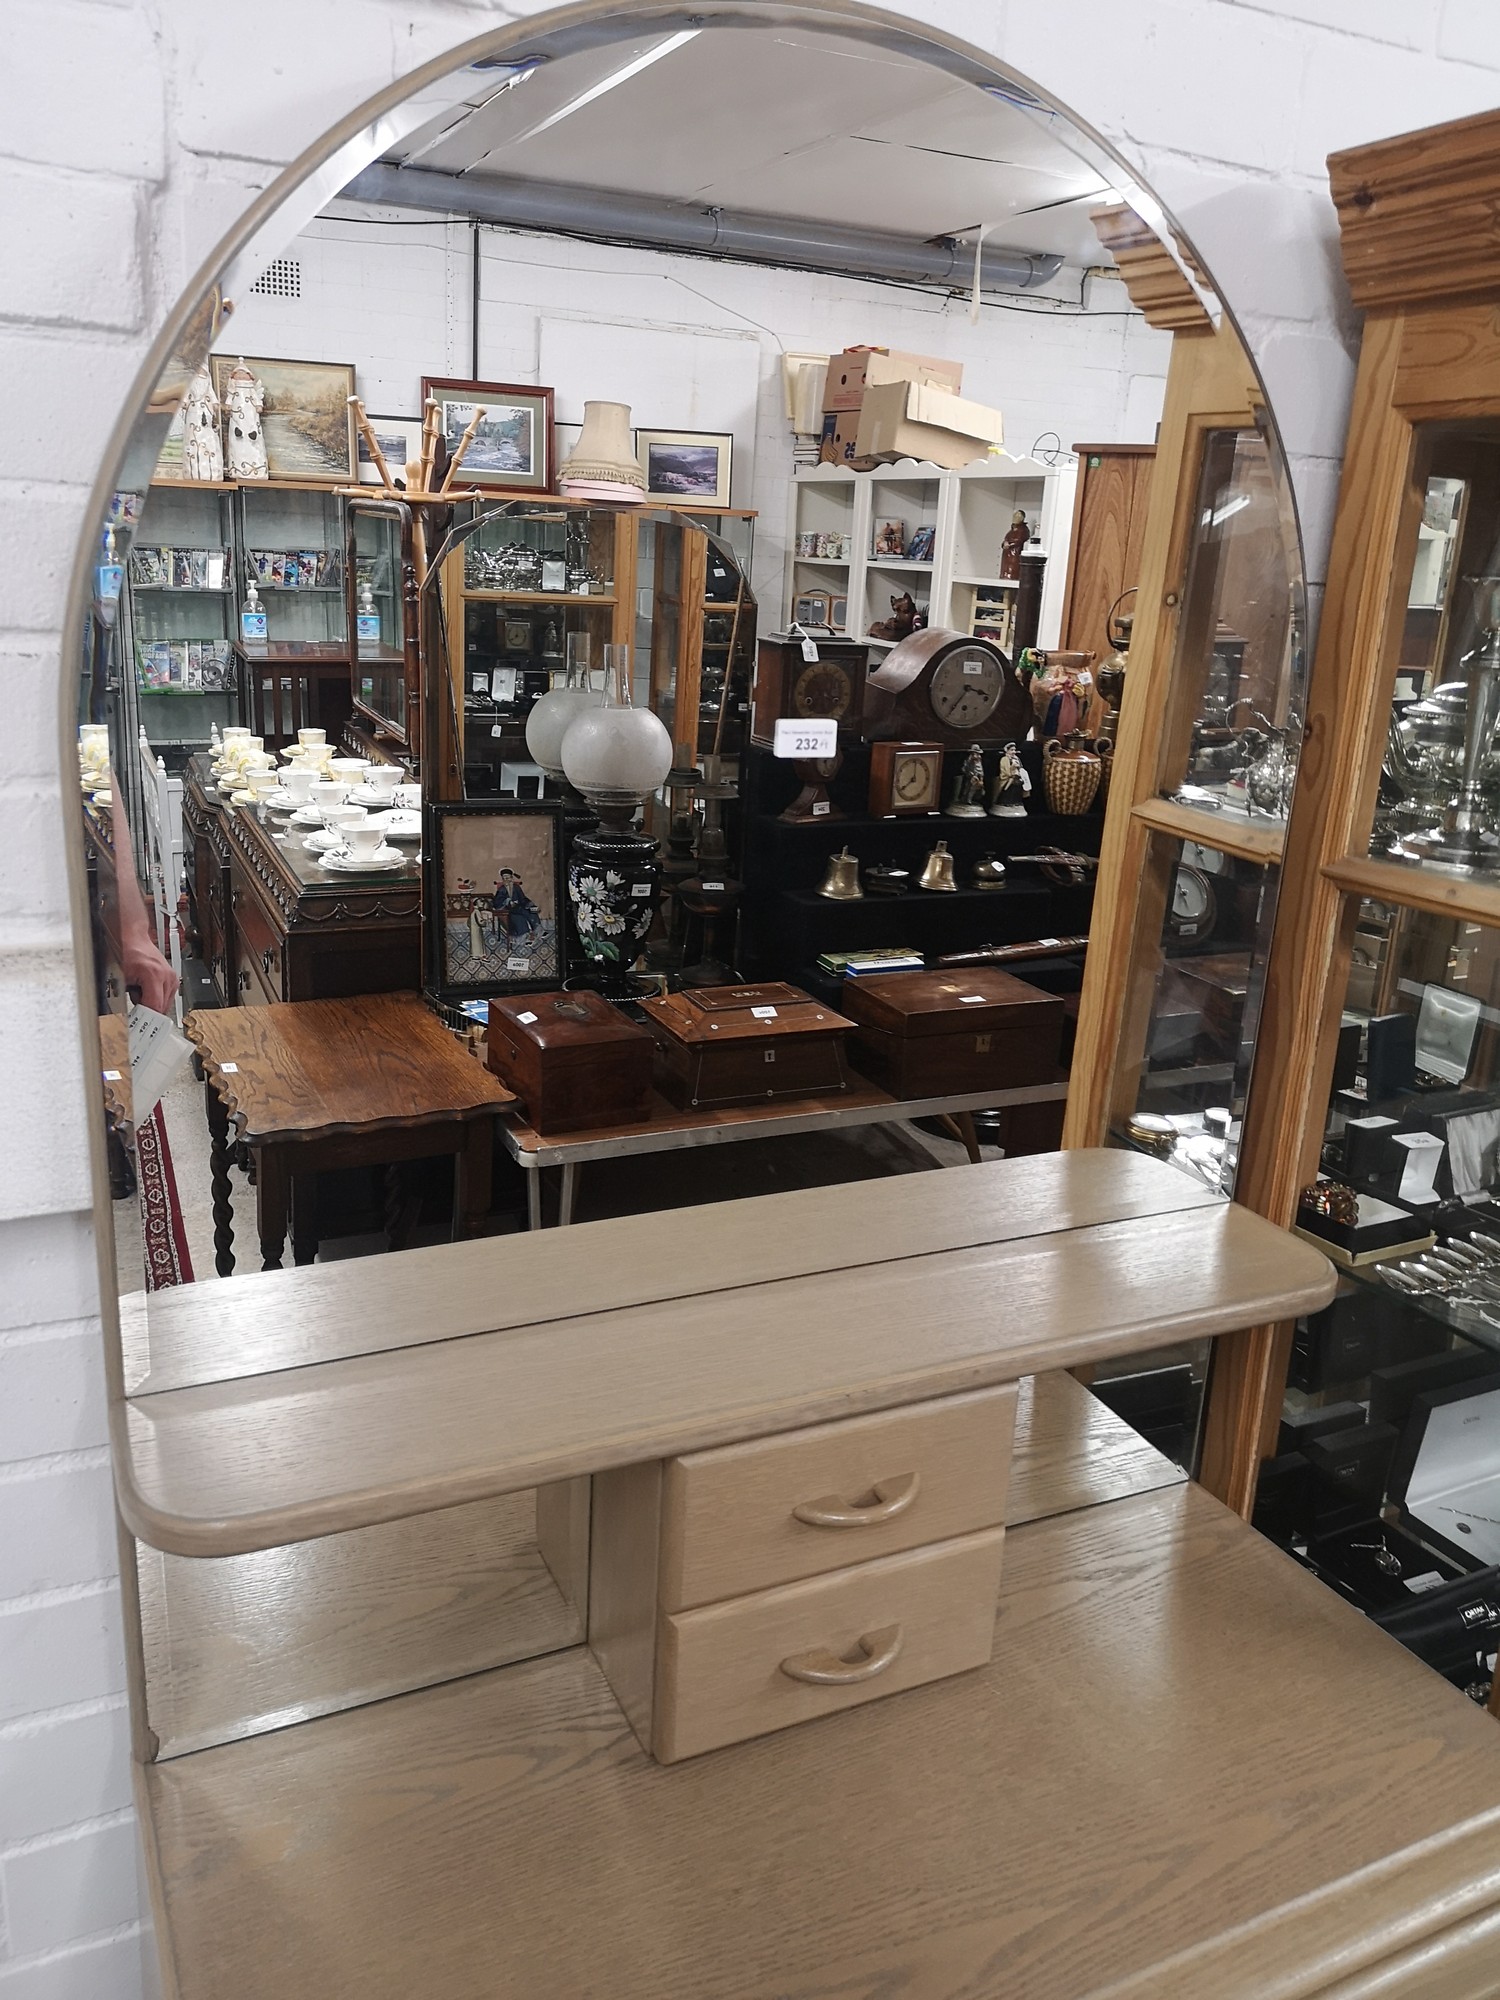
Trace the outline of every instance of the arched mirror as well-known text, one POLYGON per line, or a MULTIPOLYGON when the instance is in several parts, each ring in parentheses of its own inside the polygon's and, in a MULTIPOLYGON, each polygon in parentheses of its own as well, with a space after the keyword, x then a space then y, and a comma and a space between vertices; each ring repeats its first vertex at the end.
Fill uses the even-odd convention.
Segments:
MULTIPOLYGON (((495 31, 365 110, 259 201, 161 336, 141 404, 127 414, 75 609, 76 708, 120 1315, 114 1381, 139 1582, 142 1721, 160 1759, 578 1643, 588 1626, 588 1479, 476 1499, 455 1465, 433 1487, 393 1441, 393 1499, 349 1527, 320 1427, 357 1375, 375 1424, 381 1356, 545 1317, 563 1251, 517 1275, 506 1246, 535 1227, 681 1211, 686 1244, 693 1202, 911 1173, 1056 1146, 1082 1074, 1096 1127, 1226 1187, 1297 737, 1301 565, 1276 426, 1211 280, 1140 181, 1046 94, 941 36, 856 7, 578 9, 495 31), (198 1399, 298 1411, 279 1492, 306 1478, 325 1500, 250 1504, 236 1547, 170 1526, 171 1423, 198 1399), (1090 935, 1114 1013, 1073 1047, 1090 935), (880 972, 932 973, 916 1020, 879 996, 880 972), (941 1019, 959 967, 978 1034, 941 1019)), ((206 1457, 253 1480, 262 1455, 221 1410, 206 1457)))

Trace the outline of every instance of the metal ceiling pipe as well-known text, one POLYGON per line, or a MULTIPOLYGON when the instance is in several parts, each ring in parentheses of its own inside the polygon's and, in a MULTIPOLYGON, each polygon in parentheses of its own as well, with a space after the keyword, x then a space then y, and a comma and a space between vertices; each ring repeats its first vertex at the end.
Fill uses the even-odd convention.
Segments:
MULTIPOLYGON (((970 290, 974 276, 973 246, 948 238, 923 241, 872 230, 697 206, 651 197, 503 175, 464 176, 379 161, 362 171, 340 193, 343 200, 435 211, 511 227, 552 231, 743 261, 970 290)), ((980 289, 1036 288, 1055 275, 1064 261, 1059 255, 985 247, 980 262, 980 289)))

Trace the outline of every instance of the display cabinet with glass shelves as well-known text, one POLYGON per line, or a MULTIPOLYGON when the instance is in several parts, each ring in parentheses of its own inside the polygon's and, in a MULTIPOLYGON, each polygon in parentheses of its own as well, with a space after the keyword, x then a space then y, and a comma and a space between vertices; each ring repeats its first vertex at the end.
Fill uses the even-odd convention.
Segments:
POLYGON ((411 510, 403 502, 352 498, 346 504, 346 538, 344 561, 346 627, 354 636, 351 684, 354 711, 377 739, 418 756, 420 749, 420 678, 416 591, 411 510))
POLYGON ((1366 319, 1320 630, 1241 1144, 1236 1196, 1275 1220, 1298 1223, 1342 1268, 1341 1292, 1328 1311, 1295 1327, 1261 1328, 1212 1387, 1206 1431, 1217 1491, 1461 1686, 1487 1689, 1496 1634, 1463 1621, 1500 1579, 1491 1493, 1500 1458, 1500 1088, 1500 602, 1500 333, 1500 249, 1464 224, 1479 198, 1500 198, 1500 116, 1489 114, 1331 158, 1346 277, 1366 319))
POLYGON ((134 684, 135 713, 153 745, 181 759, 210 742, 212 730, 241 720, 241 679, 234 645, 234 528, 231 487, 221 482, 161 482, 151 485, 135 523, 125 566, 123 657, 134 684))
POLYGON ((252 583, 267 624, 264 641, 237 640, 248 684, 253 722, 269 743, 286 742, 304 725, 323 726, 332 739, 350 712, 350 646, 345 606, 343 498, 331 488, 268 481, 242 483, 237 490, 237 609, 242 608, 252 583))

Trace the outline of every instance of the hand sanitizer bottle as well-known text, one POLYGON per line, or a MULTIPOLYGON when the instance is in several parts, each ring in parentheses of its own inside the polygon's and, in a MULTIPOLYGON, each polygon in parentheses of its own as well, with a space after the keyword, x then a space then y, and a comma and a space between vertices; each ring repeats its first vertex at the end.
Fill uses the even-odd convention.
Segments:
POLYGON ((248 584, 246 596, 240 619, 242 641, 248 644, 264 645, 268 637, 267 614, 261 605, 255 580, 251 579, 248 584))

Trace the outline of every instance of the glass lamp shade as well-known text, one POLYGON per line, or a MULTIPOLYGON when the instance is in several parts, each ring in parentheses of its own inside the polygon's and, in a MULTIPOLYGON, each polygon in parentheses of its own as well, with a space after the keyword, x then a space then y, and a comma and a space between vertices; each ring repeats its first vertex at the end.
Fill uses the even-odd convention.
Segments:
POLYGON ((562 754, 563 738, 574 721, 584 710, 599 708, 603 700, 602 691, 582 686, 565 686, 553 689, 538 699, 532 708, 526 722, 525 739, 530 755, 550 779, 559 783, 564 777, 562 754))
POLYGON ((660 785, 673 765, 671 734, 652 711, 628 705, 593 706, 578 713, 568 726, 561 742, 561 765, 569 783, 596 805, 640 801, 660 785))

